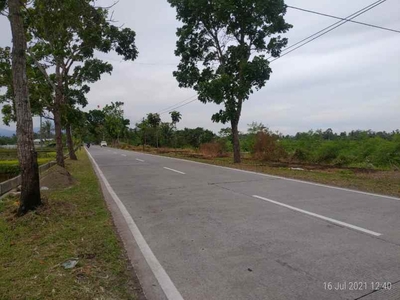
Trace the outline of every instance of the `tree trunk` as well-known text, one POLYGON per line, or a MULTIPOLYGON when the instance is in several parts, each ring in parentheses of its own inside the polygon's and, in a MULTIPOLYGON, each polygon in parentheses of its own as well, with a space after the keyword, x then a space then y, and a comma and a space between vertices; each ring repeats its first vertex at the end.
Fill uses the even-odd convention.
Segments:
POLYGON ((241 163, 240 149, 240 145, 238 129, 238 121, 231 121, 233 145, 234 163, 241 163))
POLYGON ((68 122, 66 125, 66 135, 67 143, 69 154, 69 158, 72 160, 77 160, 77 157, 74 150, 74 146, 71 133, 71 126, 68 122))
POLYGON ((143 153, 145 151, 146 139, 146 132, 144 129, 143 142, 143 153))
POLYGON ((174 142, 175 154, 177 151, 177 128, 175 123, 174 127, 175 131, 174 129, 174 142))
POLYGON ((13 43, 12 58, 13 83, 15 104, 16 108, 18 157, 21 171, 21 188, 20 205, 18 211, 18 215, 22 215, 29 211, 34 209, 41 205, 39 173, 37 159, 37 154, 34 147, 33 138, 33 126, 28 91, 28 87, 26 69, 26 40, 21 11, 21 4, 20 0, 9 0, 9 18, 11 26, 13 43))
POLYGON ((57 64, 56 69, 57 87, 55 93, 55 101, 53 110, 55 131, 56 149, 56 160, 58 165, 64 168, 65 167, 64 158, 62 138, 62 134, 61 111, 61 107, 63 100, 63 95, 61 90, 62 88, 62 80, 60 70, 60 66, 57 64))
POLYGON ((158 129, 156 126, 156 146, 157 150, 159 146, 158 135, 158 129))

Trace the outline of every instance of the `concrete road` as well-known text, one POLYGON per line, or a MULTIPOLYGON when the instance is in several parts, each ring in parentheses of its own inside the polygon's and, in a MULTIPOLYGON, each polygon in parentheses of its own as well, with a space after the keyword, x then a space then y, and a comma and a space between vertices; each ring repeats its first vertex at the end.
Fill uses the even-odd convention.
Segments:
POLYGON ((119 208, 126 211, 124 217, 129 225, 132 239, 136 248, 134 263, 148 299, 335 299, 400 299, 400 199, 341 189, 259 174, 134 152, 107 148, 92 147, 88 150, 96 163, 111 195, 119 204, 119 208))

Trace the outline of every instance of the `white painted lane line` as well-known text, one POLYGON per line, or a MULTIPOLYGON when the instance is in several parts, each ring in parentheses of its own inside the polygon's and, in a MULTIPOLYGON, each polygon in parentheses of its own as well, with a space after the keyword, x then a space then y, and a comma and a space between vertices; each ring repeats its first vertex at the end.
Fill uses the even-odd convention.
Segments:
POLYGON ((113 154, 117 154, 117 152, 113 152, 113 154))
MULTIPOLYGON (((389 199, 393 200, 400 201, 400 197, 396 197, 378 194, 349 189, 347 188, 343 188, 322 184, 284 177, 250 171, 221 166, 204 163, 182 159, 176 158, 157 155, 132 151, 132 152, 155 157, 159 158, 163 158, 171 160, 183 161, 183 162, 201 165, 211 167, 224 169, 239 172, 258 175, 266 177, 279 179, 287 181, 295 182, 310 185, 322 187, 332 189, 349 192, 366 195, 376 197, 389 199)), ((128 149, 123 151, 129 151, 128 149)))
POLYGON ((381 236, 382 234, 363 228, 353 225, 340 221, 327 217, 314 213, 304 210, 279 202, 270 199, 255 195, 253 195, 253 197, 269 202, 285 207, 289 209, 297 211, 314 217, 318 218, 346 227, 366 233, 376 236, 381 236))
POLYGON ((165 169, 181 174, 185 174, 185 173, 180 171, 165 167, 163 168, 165 169))
POLYGON ((90 153, 87 151, 91 161, 109 193, 117 205, 121 212, 131 232, 145 259, 165 294, 168 300, 183 300, 183 298, 166 272, 154 254, 141 233, 139 229, 124 205, 112 188, 97 164, 90 153))
POLYGON ((137 161, 144 162, 144 160, 136 158, 137 161))
POLYGON ((128 155, 122 154, 121 155, 125 157, 128 155))

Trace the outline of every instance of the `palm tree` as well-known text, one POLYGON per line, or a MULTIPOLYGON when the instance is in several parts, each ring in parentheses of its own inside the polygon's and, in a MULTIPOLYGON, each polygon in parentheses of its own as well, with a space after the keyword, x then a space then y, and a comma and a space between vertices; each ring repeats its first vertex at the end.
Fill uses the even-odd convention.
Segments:
POLYGON ((182 118, 182 116, 180 112, 176 111, 171 111, 170 113, 172 121, 173 122, 171 122, 175 130, 175 151, 176 149, 177 140, 176 129, 176 125, 182 118))
POLYGON ((176 111, 171 111, 169 114, 171 115, 172 123, 175 127, 176 126, 176 122, 177 124, 181 119, 182 117, 180 112, 176 111))

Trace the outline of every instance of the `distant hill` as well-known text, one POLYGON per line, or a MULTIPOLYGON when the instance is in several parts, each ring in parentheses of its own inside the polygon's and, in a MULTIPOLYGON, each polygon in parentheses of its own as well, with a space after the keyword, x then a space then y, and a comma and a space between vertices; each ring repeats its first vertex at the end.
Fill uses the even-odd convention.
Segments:
MULTIPOLYGON (((0 136, 12 137, 15 133, 16 135, 16 131, 11 129, 0 128, 0 136)), ((40 132, 40 128, 38 127, 34 127, 33 129, 35 133, 36 133, 40 132)))
POLYGON ((16 133, 15 130, 0 128, 0 136, 4 136, 9 137, 14 136, 12 135, 16 133))

